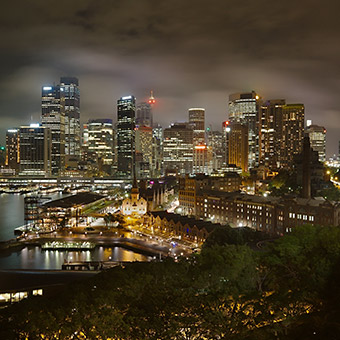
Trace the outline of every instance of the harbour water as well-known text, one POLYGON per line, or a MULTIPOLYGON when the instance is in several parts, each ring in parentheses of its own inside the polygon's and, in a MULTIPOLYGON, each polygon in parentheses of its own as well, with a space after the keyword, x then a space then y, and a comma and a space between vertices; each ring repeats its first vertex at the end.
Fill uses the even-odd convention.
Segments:
POLYGON ((108 247, 97 247, 93 250, 81 251, 77 251, 43 250, 37 246, 36 247, 24 248, 21 250, 9 253, 0 254, 0 269, 24 269, 31 270, 35 269, 60 270, 64 262, 93 261, 148 261, 149 257, 138 253, 118 247, 106 248, 108 247))
MULTIPOLYGON (((109 248, 101 247, 96 247, 95 249, 86 251, 77 251, 43 250, 38 246, 36 247, 24 248, 18 251, 0 253, 0 269, 61 269, 62 264, 66 261, 74 262, 79 261, 148 261, 149 257, 118 247, 109 248)), ((24 224, 24 196, 13 194, 0 194, 0 241, 5 241, 14 238, 14 229, 24 224)), ((52 196, 53 200, 62 196, 58 194, 52 196)))
POLYGON ((0 241, 5 241, 14 238, 14 229, 24 224, 24 196, 16 194, 1 194, 0 197, 0 241))

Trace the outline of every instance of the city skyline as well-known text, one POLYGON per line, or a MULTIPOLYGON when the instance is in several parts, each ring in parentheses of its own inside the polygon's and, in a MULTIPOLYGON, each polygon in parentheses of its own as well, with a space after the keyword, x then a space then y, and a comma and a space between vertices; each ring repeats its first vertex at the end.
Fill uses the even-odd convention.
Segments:
POLYGON ((40 113, 39 91, 42 85, 55 82, 60 76, 73 75, 79 77, 82 96, 81 123, 86 122, 90 118, 115 118, 115 99, 128 94, 134 94, 139 101, 146 101, 150 90, 154 90, 158 102, 154 112, 154 120, 165 126, 171 122, 179 120, 189 107, 202 107, 206 109, 207 124, 212 123, 215 129, 220 129, 220 123, 227 118, 228 94, 254 90, 267 100, 285 98, 290 103, 305 103, 306 117, 327 128, 327 156, 337 153, 337 131, 340 127, 340 117, 337 102, 339 68, 337 62, 340 53, 336 40, 340 27, 334 10, 320 4, 307 2, 274 4, 265 1, 236 4, 217 1, 209 6, 203 1, 187 2, 143 1, 136 3, 129 1, 118 3, 114 6, 101 1, 83 1, 70 4, 66 13, 61 6, 51 11, 39 0, 33 5, 22 4, 22 11, 13 10, 16 3, 6 3, 2 12, 2 71, 0 75, 0 113, 2 120, 1 141, 4 145, 5 129, 38 120, 40 113), (313 19, 317 13, 318 21, 313 19), (38 15, 44 18, 37 20, 38 15))

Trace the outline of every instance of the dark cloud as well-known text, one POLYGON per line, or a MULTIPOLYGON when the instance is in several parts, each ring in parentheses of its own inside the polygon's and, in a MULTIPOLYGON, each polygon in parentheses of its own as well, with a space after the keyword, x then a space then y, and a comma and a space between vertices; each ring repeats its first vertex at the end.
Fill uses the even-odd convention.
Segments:
POLYGON ((340 118, 338 100, 340 67, 339 63, 340 49, 338 42, 340 30, 338 15, 340 5, 336 0, 322 2, 313 0, 285 1, 193 0, 77 0, 54 3, 38 0, 33 1, 15 0, 2 5, 0 16, 0 107, 2 140, 6 128, 27 123, 32 119, 38 120, 40 115, 40 89, 43 84, 57 82, 61 75, 75 75, 80 79, 83 123, 90 117, 115 117, 115 101, 122 95, 134 93, 139 100, 144 100, 152 88, 158 98, 154 119, 166 126, 172 121, 185 119, 187 108, 194 106, 204 106, 207 111, 207 122, 218 128, 227 116, 227 98, 231 92, 255 90, 265 98, 286 98, 288 102, 303 102, 306 106, 306 116, 317 124, 325 125, 328 131, 328 154, 336 153, 340 118))

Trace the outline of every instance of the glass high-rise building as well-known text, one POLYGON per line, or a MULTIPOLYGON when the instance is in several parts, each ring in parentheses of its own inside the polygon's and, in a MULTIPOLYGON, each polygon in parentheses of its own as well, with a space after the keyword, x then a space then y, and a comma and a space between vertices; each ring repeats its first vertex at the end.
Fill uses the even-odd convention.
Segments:
POLYGON ((29 126, 21 126, 19 130, 20 146, 20 175, 29 176, 51 176, 51 162, 52 164, 51 151, 52 139, 51 130, 38 124, 32 124, 29 126))
POLYGON ((248 127, 248 165, 250 169, 257 166, 259 162, 259 142, 258 138, 259 134, 258 127, 258 117, 260 101, 260 97, 256 94, 257 93, 253 91, 248 93, 237 93, 229 95, 229 119, 231 123, 240 123, 248 127))
POLYGON ((58 175, 65 167, 65 98, 63 94, 63 89, 60 85, 42 86, 42 126, 50 129, 52 138, 52 147, 51 154, 52 162, 51 166, 53 175, 58 175))
POLYGON ((136 113, 136 126, 142 126, 153 127, 153 122, 152 107, 150 103, 144 102, 142 102, 137 104, 136 113))
POLYGON ((135 122, 136 100, 133 95, 121 97, 117 102, 117 175, 122 177, 126 177, 133 178, 134 165, 135 143, 135 122))
POLYGON ((321 162, 325 162, 326 160, 326 130, 323 126, 313 125, 315 124, 308 126, 305 132, 309 135, 310 145, 313 150, 318 152, 319 161, 321 162))
POLYGON ((89 152, 95 152, 98 158, 103 165, 107 165, 111 166, 113 164, 114 156, 114 152, 113 147, 114 143, 113 138, 113 125, 111 119, 90 119, 86 125, 87 140, 86 143, 89 152))
POLYGON ((287 104, 283 106, 282 119, 282 134, 280 146, 281 146, 280 153, 280 168, 291 168, 294 162, 294 158, 301 153, 303 148, 304 130, 304 104, 287 104))
POLYGON ((228 148, 229 154, 229 164, 233 164, 242 169, 242 171, 247 172, 248 170, 248 149, 249 151, 248 144, 248 129, 247 125, 244 125, 240 123, 230 123, 229 142, 228 148))
POLYGON ((18 129, 8 129, 6 133, 6 159, 5 164, 11 169, 13 169, 17 171, 19 170, 20 159, 19 142, 20 141, 18 129))
POLYGON ((193 165, 193 131, 188 123, 177 123, 168 128, 164 130, 163 153, 164 170, 165 174, 188 174, 192 173, 193 165))
POLYGON ((281 159, 281 146, 283 123, 283 108, 285 107, 286 103, 284 99, 279 99, 277 100, 269 100, 262 104, 260 109, 259 116, 259 138, 260 164, 272 170, 278 169, 280 167, 281 159))
POLYGON ((60 77, 60 89, 63 93, 65 100, 65 153, 66 157, 72 156, 78 158, 80 157, 80 97, 79 82, 76 77, 60 77))
POLYGON ((200 145, 205 143, 205 109, 203 108, 190 108, 189 111, 189 123, 193 130, 193 141, 194 145, 200 145))

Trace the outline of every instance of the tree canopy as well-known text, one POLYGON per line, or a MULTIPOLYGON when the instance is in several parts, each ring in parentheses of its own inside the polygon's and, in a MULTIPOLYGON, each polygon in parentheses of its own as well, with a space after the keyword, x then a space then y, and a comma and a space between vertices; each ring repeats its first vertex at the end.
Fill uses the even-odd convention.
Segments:
MULTIPOLYGON (((162 262, 134 263, 102 272, 89 280, 80 282, 67 287, 56 297, 33 297, 0 311, 0 339, 7 339, 250 339, 321 339, 320 334, 328 339, 336 339, 340 329, 340 303, 340 229, 336 227, 317 227, 306 225, 296 228, 292 233, 272 242, 268 242, 264 250, 255 252, 237 235, 225 242, 211 244, 203 248, 201 253, 175 262, 171 259, 166 259, 162 262)), ((213 238, 225 235, 219 230, 213 238)))

